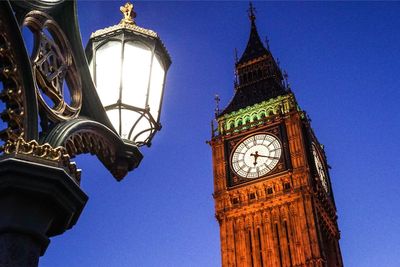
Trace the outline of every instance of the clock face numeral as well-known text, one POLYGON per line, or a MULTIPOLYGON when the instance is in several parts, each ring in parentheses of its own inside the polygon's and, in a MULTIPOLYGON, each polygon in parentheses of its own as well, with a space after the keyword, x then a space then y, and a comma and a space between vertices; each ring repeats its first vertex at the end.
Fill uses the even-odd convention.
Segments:
POLYGON ((323 164, 322 161, 319 156, 314 144, 312 146, 312 151, 314 159, 315 166, 318 173, 319 178, 325 191, 328 192, 328 186, 326 176, 326 172, 323 164))
POLYGON ((236 147, 231 155, 231 167, 234 173, 241 177, 252 179, 260 177, 265 175, 272 171, 279 161, 281 157, 282 151, 281 143, 279 141, 275 136, 268 134, 256 134, 241 141, 237 147, 236 147))

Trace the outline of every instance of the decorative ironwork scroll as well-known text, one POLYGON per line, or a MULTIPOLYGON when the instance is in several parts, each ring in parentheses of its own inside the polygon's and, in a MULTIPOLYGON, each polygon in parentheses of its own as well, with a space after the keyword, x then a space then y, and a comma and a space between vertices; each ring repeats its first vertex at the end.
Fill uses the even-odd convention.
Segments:
POLYGON ((14 54, 12 52, 11 43, 9 42, 9 38, 5 29, 6 25, 2 22, 0 17, 0 82, 2 85, 0 96, 0 100, 6 103, 5 108, 0 115, 2 120, 7 124, 7 128, 2 130, 0 133, 0 138, 4 141, 11 139, 17 139, 24 130, 24 106, 21 86, 22 82, 18 74, 18 70, 14 54))
POLYGON ((78 117, 82 104, 82 88, 81 81, 68 40, 63 32, 56 22, 48 15, 39 11, 31 11, 26 16, 23 24, 29 28, 34 35, 34 51, 31 57, 32 62, 33 74, 36 80, 36 89, 39 102, 46 113, 47 119, 53 122, 63 121, 78 117), (65 82, 68 86, 68 92, 65 91, 65 82))

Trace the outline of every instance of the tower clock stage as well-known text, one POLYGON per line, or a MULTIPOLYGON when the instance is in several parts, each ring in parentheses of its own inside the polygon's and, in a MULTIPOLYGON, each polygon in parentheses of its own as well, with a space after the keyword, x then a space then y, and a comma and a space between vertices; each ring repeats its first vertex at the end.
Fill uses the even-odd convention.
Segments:
POLYGON ((254 135, 245 137, 244 140, 240 140, 238 144, 233 151, 230 160, 231 167, 234 173, 244 179, 249 179, 262 177, 272 171, 280 160, 282 148, 278 138, 272 135, 263 133, 259 133, 254 135))
POLYGON ((299 106, 287 80, 287 75, 281 71, 269 49, 263 45, 258 34, 254 9, 250 3, 249 13, 250 25, 250 36, 246 47, 241 57, 236 60, 235 73, 234 96, 225 108, 216 114, 217 129, 213 129, 213 135, 210 142, 213 162, 215 212, 220 228, 222 267, 279 267, 300 266, 339 267, 343 266, 339 243, 340 235, 337 222, 336 208, 325 153, 312 128, 307 115, 299 106))

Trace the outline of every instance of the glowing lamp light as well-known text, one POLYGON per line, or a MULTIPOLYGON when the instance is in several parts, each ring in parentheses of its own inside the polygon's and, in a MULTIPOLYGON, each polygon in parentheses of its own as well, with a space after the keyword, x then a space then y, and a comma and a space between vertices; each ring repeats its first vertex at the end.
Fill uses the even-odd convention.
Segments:
POLYGON ((161 40, 155 32, 137 26, 133 20, 136 16, 132 4, 128 3, 120 9, 125 16, 119 24, 94 32, 91 36, 86 51, 89 62, 93 80, 96 86, 98 95, 105 109, 110 121, 122 139, 140 146, 149 145, 156 132, 161 129, 160 116, 166 74, 171 62, 169 55, 161 40))

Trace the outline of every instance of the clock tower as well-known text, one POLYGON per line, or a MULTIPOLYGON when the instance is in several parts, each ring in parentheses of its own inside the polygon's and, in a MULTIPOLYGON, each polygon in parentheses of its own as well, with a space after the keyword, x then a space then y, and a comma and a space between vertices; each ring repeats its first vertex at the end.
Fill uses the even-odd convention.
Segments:
POLYGON ((220 228, 222 267, 278 267, 301 266, 336 267, 343 266, 339 243, 340 233, 338 228, 336 210, 325 152, 312 129, 308 117, 298 104, 283 74, 270 51, 261 41, 256 28, 254 10, 250 3, 249 15, 251 28, 248 43, 240 59, 236 59, 235 70, 236 79, 234 96, 225 109, 216 113, 217 129, 213 129, 213 134, 210 143, 212 150, 214 185, 215 212, 220 228))

